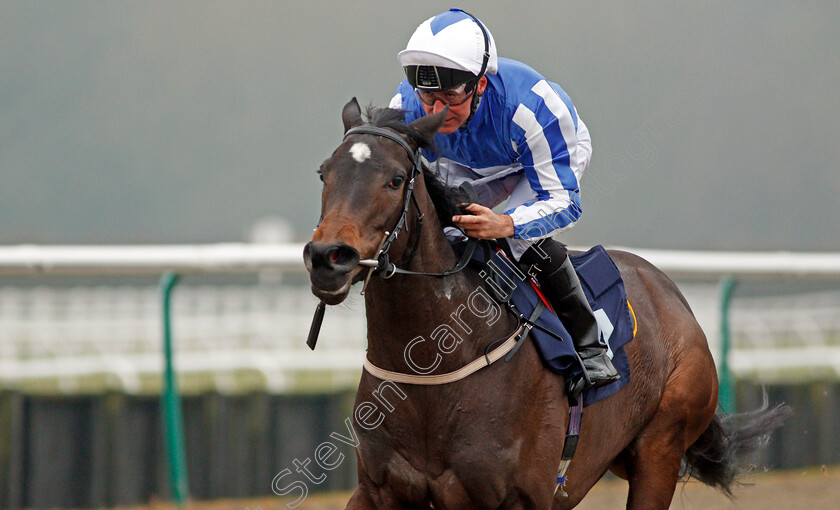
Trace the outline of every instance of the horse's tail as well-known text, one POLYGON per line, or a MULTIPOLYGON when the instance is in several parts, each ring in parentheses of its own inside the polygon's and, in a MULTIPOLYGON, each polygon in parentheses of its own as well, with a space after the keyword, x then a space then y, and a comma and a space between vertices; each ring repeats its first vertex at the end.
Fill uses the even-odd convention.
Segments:
POLYGON ((688 448, 683 459, 683 476, 695 478, 707 485, 720 489, 732 497, 732 485, 751 467, 747 464, 752 453, 767 444, 771 432, 782 425, 792 412, 788 406, 782 403, 770 409, 765 392, 762 406, 757 410, 738 414, 726 415, 720 412, 716 413, 711 423, 696 441, 688 448))

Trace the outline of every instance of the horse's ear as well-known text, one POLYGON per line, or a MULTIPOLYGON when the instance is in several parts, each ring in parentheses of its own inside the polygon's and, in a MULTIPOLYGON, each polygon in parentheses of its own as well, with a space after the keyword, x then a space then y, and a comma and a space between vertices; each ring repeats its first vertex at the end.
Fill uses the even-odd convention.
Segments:
POLYGON ((344 131, 345 133, 352 128, 362 124, 361 109, 357 100, 354 96, 343 108, 342 113, 342 119, 344 126, 344 131))
POLYGON ((419 118, 411 123, 410 126, 415 129, 426 140, 431 141, 436 133, 444 123, 448 114, 449 107, 447 105, 443 111, 436 114, 428 115, 419 118))

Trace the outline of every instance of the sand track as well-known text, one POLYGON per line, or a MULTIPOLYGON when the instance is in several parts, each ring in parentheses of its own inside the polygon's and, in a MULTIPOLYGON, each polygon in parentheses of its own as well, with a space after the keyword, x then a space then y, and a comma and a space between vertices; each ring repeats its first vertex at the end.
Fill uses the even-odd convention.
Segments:
MULTIPOLYGON (((731 501, 719 492, 694 481, 678 485, 670 510, 783 510, 788 509, 803 510, 840 510, 840 466, 836 467, 757 474, 746 477, 745 484, 735 490, 735 500, 731 501)), ((581 510, 616 510, 624 508, 627 492, 627 483, 620 480, 604 480, 597 485, 577 508, 581 510)), ((258 499, 193 502, 186 506, 186 510, 285 510, 291 500, 276 497, 258 499)), ((295 508, 299 510, 343 510, 349 494, 331 495, 312 495, 295 508)), ((177 510, 176 506, 162 503, 130 508, 130 510, 177 510)))

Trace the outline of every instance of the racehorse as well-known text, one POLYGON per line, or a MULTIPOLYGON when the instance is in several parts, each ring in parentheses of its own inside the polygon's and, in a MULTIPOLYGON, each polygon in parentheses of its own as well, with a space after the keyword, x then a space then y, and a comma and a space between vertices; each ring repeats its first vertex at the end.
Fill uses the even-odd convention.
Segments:
MULTIPOLYGON (((785 408, 762 408, 737 425, 716 411, 718 386, 714 362, 704 334, 676 285, 654 266, 629 252, 609 251, 622 276, 637 322, 636 338, 625 347, 633 378, 614 395, 587 407, 577 447, 562 490, 557 490, 555 475, 563 446, 570 407, 562 377, 544 368, 536 348, 528 341, 508 362, 498 361, 458 381, 436 385, 390 384, 366 370, 361 377, 354 409, 359 483, 346 509, 565 509, 574 507, 608 470, 629 481, 628 509, 668 509, 680 476, 691 475, 730 494, 742 461, 785 418, 785 408)), ((521 325, 512 314, 470 314, 464 307, 484 283, 476 268, 463 267, 442 230, 465 197, 446 187, 435 173, 417 164, 419 147, 430 147, 446 113, 423 117, 407 125, 400 110, 369 108, 366 123, 354 97, 341 112, 346 138, 318 170, 323 182, 321 220, 303 254, 315 296, 330 306, 343 302, 354 283, 363 281, 368 333, 367 362, 398 374, 453 372, 485 356, 487 345, 510 336, 521 325)), ((490 303, 474 308, 489 311, 490 303)))

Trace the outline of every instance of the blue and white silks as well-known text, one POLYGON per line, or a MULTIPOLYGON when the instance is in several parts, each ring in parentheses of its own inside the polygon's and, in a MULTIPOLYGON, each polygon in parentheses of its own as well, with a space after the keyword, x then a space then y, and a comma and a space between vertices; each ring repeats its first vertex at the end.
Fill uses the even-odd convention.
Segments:
MULTIPOLYGON (((423 155, 431 162, 438 162, 442 176, 453 186, 467 180, 473 183, 482 205, 493 208, 509 197, 504 212, 512 217, 514 224, 514 235, 510 242, 513 253, 517 258, 536 240, 572 227, 582 214, 579 181, 590 161, 592 149, 588 129, 578 116, 572 101, 559 85, 548 81, 528 66, 514 60, 499 58, 498 74, 486 75, 488 83, 475 115, 465 127, 449 135, 438 134, 435 138, 436 152, 424 151, 423 155)), ((390 103, 390 107, 406 109, 406 123, 425 115, 422 105, 408 82, 404 80, 390 103)))

